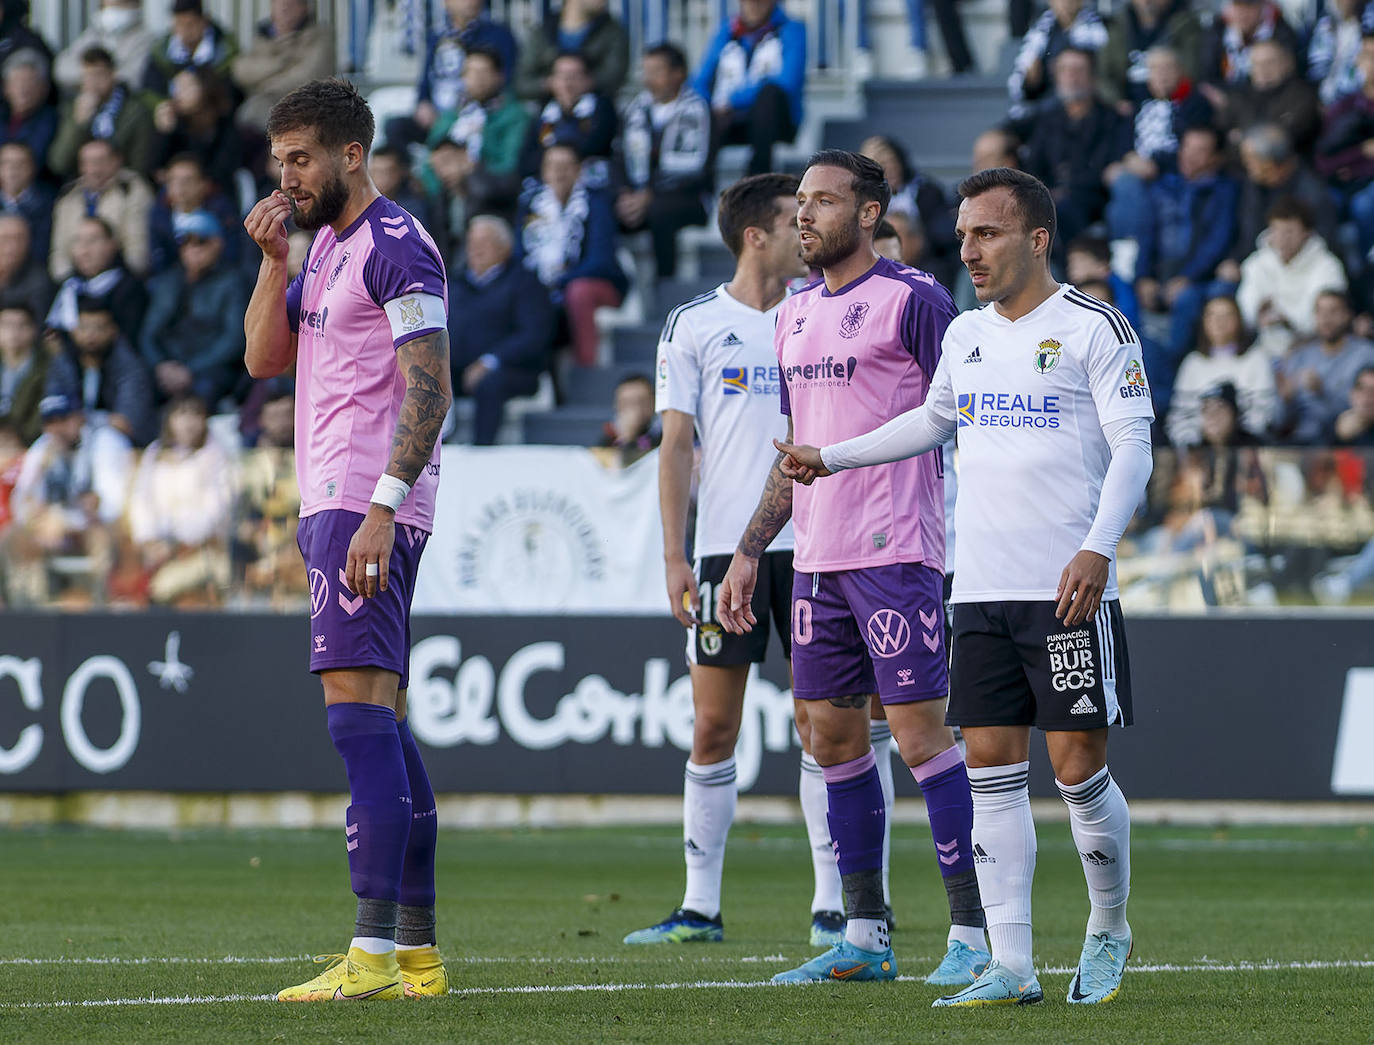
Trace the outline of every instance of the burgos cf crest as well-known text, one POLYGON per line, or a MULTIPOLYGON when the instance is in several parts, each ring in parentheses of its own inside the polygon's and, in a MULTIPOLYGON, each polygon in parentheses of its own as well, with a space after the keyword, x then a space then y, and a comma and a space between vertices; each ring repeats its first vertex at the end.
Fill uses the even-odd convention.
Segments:
POLYGON ((1055 369, 1059 362, 1062 354, 1062 344, 1055 339, 1045 339, 1038 344, 1034 360, 1034 367, 1037 372, 1043 375, 1048 373, 1055 369))
POLYGON ((857 302, 850 305, 840 324, 840 336, 847 338, 853 338, 857 336, 870 309, 870 305, 866 302, 857 302))

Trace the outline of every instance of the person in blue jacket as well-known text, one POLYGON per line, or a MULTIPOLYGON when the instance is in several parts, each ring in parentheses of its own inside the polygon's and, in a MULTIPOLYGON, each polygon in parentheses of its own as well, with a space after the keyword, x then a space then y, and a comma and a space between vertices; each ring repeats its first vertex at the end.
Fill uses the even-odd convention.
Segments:
POLYGON ((788 17, 775 0, 740 0, 738 15, 721 26, 706 53, 692 85, 712 106, 718 144, 748 144, 752 150, 747 173, 752 174, 771 172, 774 143, 794 141, 802 117, 807 42, 805 24, 788 17))

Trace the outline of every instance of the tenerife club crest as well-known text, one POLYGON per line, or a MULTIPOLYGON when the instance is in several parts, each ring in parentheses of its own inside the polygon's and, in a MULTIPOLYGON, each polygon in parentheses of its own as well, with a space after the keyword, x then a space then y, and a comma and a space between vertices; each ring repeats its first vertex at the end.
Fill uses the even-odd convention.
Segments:
POLYGON ((1035 370, 1042 375, 1046 375, 1055 369, 1059 362, 1062 354, 1062 344, 1056 340, 1050 338, 1041 341, 1037 347, 1033 362, 1035 370))
POLYGON ((842 337, 853 338, 857 336, 870 309, 869 302, 856 302, 850 305, 841 321, 839 333, 842 337))

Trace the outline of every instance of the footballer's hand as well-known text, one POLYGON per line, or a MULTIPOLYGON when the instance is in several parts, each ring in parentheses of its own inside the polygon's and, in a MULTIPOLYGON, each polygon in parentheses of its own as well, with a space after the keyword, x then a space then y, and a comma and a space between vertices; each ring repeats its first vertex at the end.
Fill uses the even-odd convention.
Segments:
POLYGON ((279 190, 274 190, 271 194, 258 202, 243 221, 245 229, 267 258, 285 263, 289 250, 289 244, 284 222, 291 216, 291 206, 287 196, 279 190))
POLYGON ((696 579, 690 566, 685 559, 680 557, 665 562, 665 576, 668 598, 674 616, 685 628, 690 628, 699 623, 701 618, 700 597, 696 579))
POLYGON ((389 559, 393 548, 395 531, 394 512, 383 506, 373 504, 349 543, 345 572, 351 591, 371 599, 388 588, 389 559), (368 564, 375 564, 375 571, 369 575, 368 564))
POLYGON ((739 635, 748 633, 757 622, 750 606, 757 580, 758 559, 736 551, 725 576, 719 587, 716 611, 716 619, 728 633, 739 635))
POLYGON ((824 464, 818 447, 802 444, 794 444, 774 439, 774 445, 784 455, 779 464, 780 471, 787 477, 808 486, 818 477, 824 477, 833 474, 824 464))
POLYGON ((1097 612, 1109 577, 1110 560, 1102 555, 1085 549, 1078 552, 1062 572, 1058 588, 1055 615, 1066 627, 1074 627, 1087 621, 1097 612))

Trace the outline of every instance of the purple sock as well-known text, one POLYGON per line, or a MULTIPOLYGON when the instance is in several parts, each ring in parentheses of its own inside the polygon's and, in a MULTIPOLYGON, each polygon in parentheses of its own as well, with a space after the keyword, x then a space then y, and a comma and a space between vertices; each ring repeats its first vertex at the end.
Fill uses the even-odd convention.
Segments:
POLYGON ((435 855, 437 835, 437 811, 435 797, 421 755, 407 721, 401 719, 397 727, 412 799, 412 817, 401 880, 400 904, 412 906, 433 906, 435 902, 435 855))
POLYGON ((885 805, 874 753, 871 748, 865 755, 852 761, 821 768, 826 782, 829 809, 828 821, 836 850, 838 868, 844 885, 846 914, 854 918, 884 919, 884 907, 881 880, 883 838, 885 823, 885 805))
POLYGON ((341 703, 327 707, 328 730, 336 748, 345 762, 352 802, 346 813, 346 834, 352 891, 360 898, 397 903, 411 818, 411 794, 393 710, 376 704, 341 703))
POLYGON ((957 745, 910 769, 924 796, 940 870, 947 892, 953 925, 984 926, 984 915, 978 890, 971 837, 973 822, 973 805, 966 766, 957 745))

